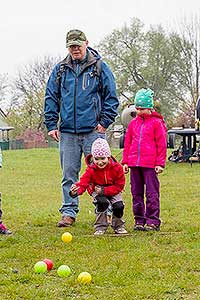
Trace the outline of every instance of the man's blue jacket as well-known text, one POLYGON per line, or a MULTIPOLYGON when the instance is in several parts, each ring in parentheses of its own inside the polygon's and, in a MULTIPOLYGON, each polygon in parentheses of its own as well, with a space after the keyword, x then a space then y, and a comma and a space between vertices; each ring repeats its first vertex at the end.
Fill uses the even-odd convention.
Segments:
POLYGON ((86 58, 83 62, 79 64, 79 68, 78 72, 74 71, 72 58, 69 54, 65 60, 65 70, 62 74, 60 86, 57 79, 60 68, 60 63, 57 64, 50 75, 46 88, 44 113, 45 115, 45 123, 48 131, 58 129, 58 121, 59 123, 59 129, 61 132, 74 133, 84 133, 91 132, 99 124, 106 128, 112 123, 113 123, 117 114, 117 110, 119 103, 117 96, 114 76, 109 68, 104 61, 101 61, 101 84, 99 84, 99 77, 94 74, 94 66, 96 65, 96 61, 100 59, 100 55, 92 48, 88 47, 86 58))

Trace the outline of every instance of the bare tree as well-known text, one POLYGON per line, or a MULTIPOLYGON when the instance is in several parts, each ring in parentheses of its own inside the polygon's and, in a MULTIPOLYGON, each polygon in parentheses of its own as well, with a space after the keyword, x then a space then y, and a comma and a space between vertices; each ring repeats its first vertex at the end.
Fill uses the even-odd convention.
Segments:
POLYGON ((43 108, 45 88, 47 80, 54 66, 60 59, 55 57, 46 56, 46 57, 38 59, 27 65, 22 68, 13 82, 13 89, 15 90, 15 94, 13 98, 12 108, 9 114, 9 118, 12 122, 16 122, 17 127, 20 129, 15 132, 20 133, 27 128, 40 130, 43 129, 43 108))
POLYGON ((187 41, 192 45, 191 49, 184 49, 190 51, 191 60, 192 66, 192 70, 193 71, 188 74, 188 85, 190 93, 192 98, 195 103, 199 97, 200 93, 200 40, 200 20, 197 15, 196 15, 188 21, 185 19, 184 20, 181 27, 181 32, 183 43, 183 48, 184 46, 185 41, 187 41))
POLYGON ((9 87, 9 81, 8 74, 0 74, 0 107, 4 109, 5 111, 5 109, 8 105, 9 104, 8 97, 10 85, 9 87))
POLYGON ((172 40, 175 48, 179 48, 181 55, 179 59, 176 64, 176 70, 175 77, 180 86, 179 90, 184 98, 184 102, 180 102, 178 108, 178 116, 176 119, 176 124, 180 125, 181 122, 187 126, 193 127, 195 120, 195 114, 196 104, 198 99, 200 95, 200 21, 197 15, 192 17, 188 21, 185 17, 179 25, 178 23, 178 28, 179 34, 175 33, 172 40))

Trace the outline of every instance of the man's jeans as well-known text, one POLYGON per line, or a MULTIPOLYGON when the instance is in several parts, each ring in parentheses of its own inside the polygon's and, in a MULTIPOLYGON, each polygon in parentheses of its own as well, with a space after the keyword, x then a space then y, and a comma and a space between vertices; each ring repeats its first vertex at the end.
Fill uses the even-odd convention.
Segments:
POLYGON ((70 198, 69 191, 72 184, 78 181, 79 177, 79 173, 81 168, 81 164, 82 154, 86 157, 91 151, 91 147, 93 142, 99 137, 105 138, 105 134, 100 134, 94 130, 90 133, 78 134, 65 133, 61 133, 59 146, 60 148, 60 160, 62 171, 62 206, 59 211, 61 212, 62 216, 69 216, 75 218, 79 210, 78 205, 79 207, 79 201, 78 197, 74 198, 70 198))

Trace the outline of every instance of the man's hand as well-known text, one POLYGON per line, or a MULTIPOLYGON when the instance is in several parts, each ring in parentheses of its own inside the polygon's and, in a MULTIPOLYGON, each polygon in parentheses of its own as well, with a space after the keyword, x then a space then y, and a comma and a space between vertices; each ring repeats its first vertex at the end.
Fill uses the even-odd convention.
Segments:
POLYGON ((159 174, 163 172, 164 168, 160 166, 155 166, 155 170, 157 174, 159 174))
POLYGON ((124 172, 126 175, 129 171, 129 168, 127 164, 124 164, 123 167, 124 172))
POLYGON ((101 133, 105 133, 106 132, 106 128, 105 128, 100 124, 98 124, 96 128, 96 131, 101 133))
POLYGON ((59 139, 60 135, 59 130, 55 129, 57 130, 52 130, 48 132, 48 135, 52 138, 58 142, 59 142, 59 139))

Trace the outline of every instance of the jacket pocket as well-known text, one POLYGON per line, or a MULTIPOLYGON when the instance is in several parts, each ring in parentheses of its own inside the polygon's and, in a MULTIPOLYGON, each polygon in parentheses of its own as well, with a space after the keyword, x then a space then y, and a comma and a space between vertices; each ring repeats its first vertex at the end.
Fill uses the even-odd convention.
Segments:
POLYGON ((90 83, 90 77, 89 73, 84 73, 83 76, 82 85, 82 89, 85 90, 89 87, 90 83))
POLYGON ((94 87, 96 83, 96 76, 92 75, 92 73, 91 72, 87 72, 83 74, 82 85, 82 89, 85 90, 89 88, 92 90, 94 87))

